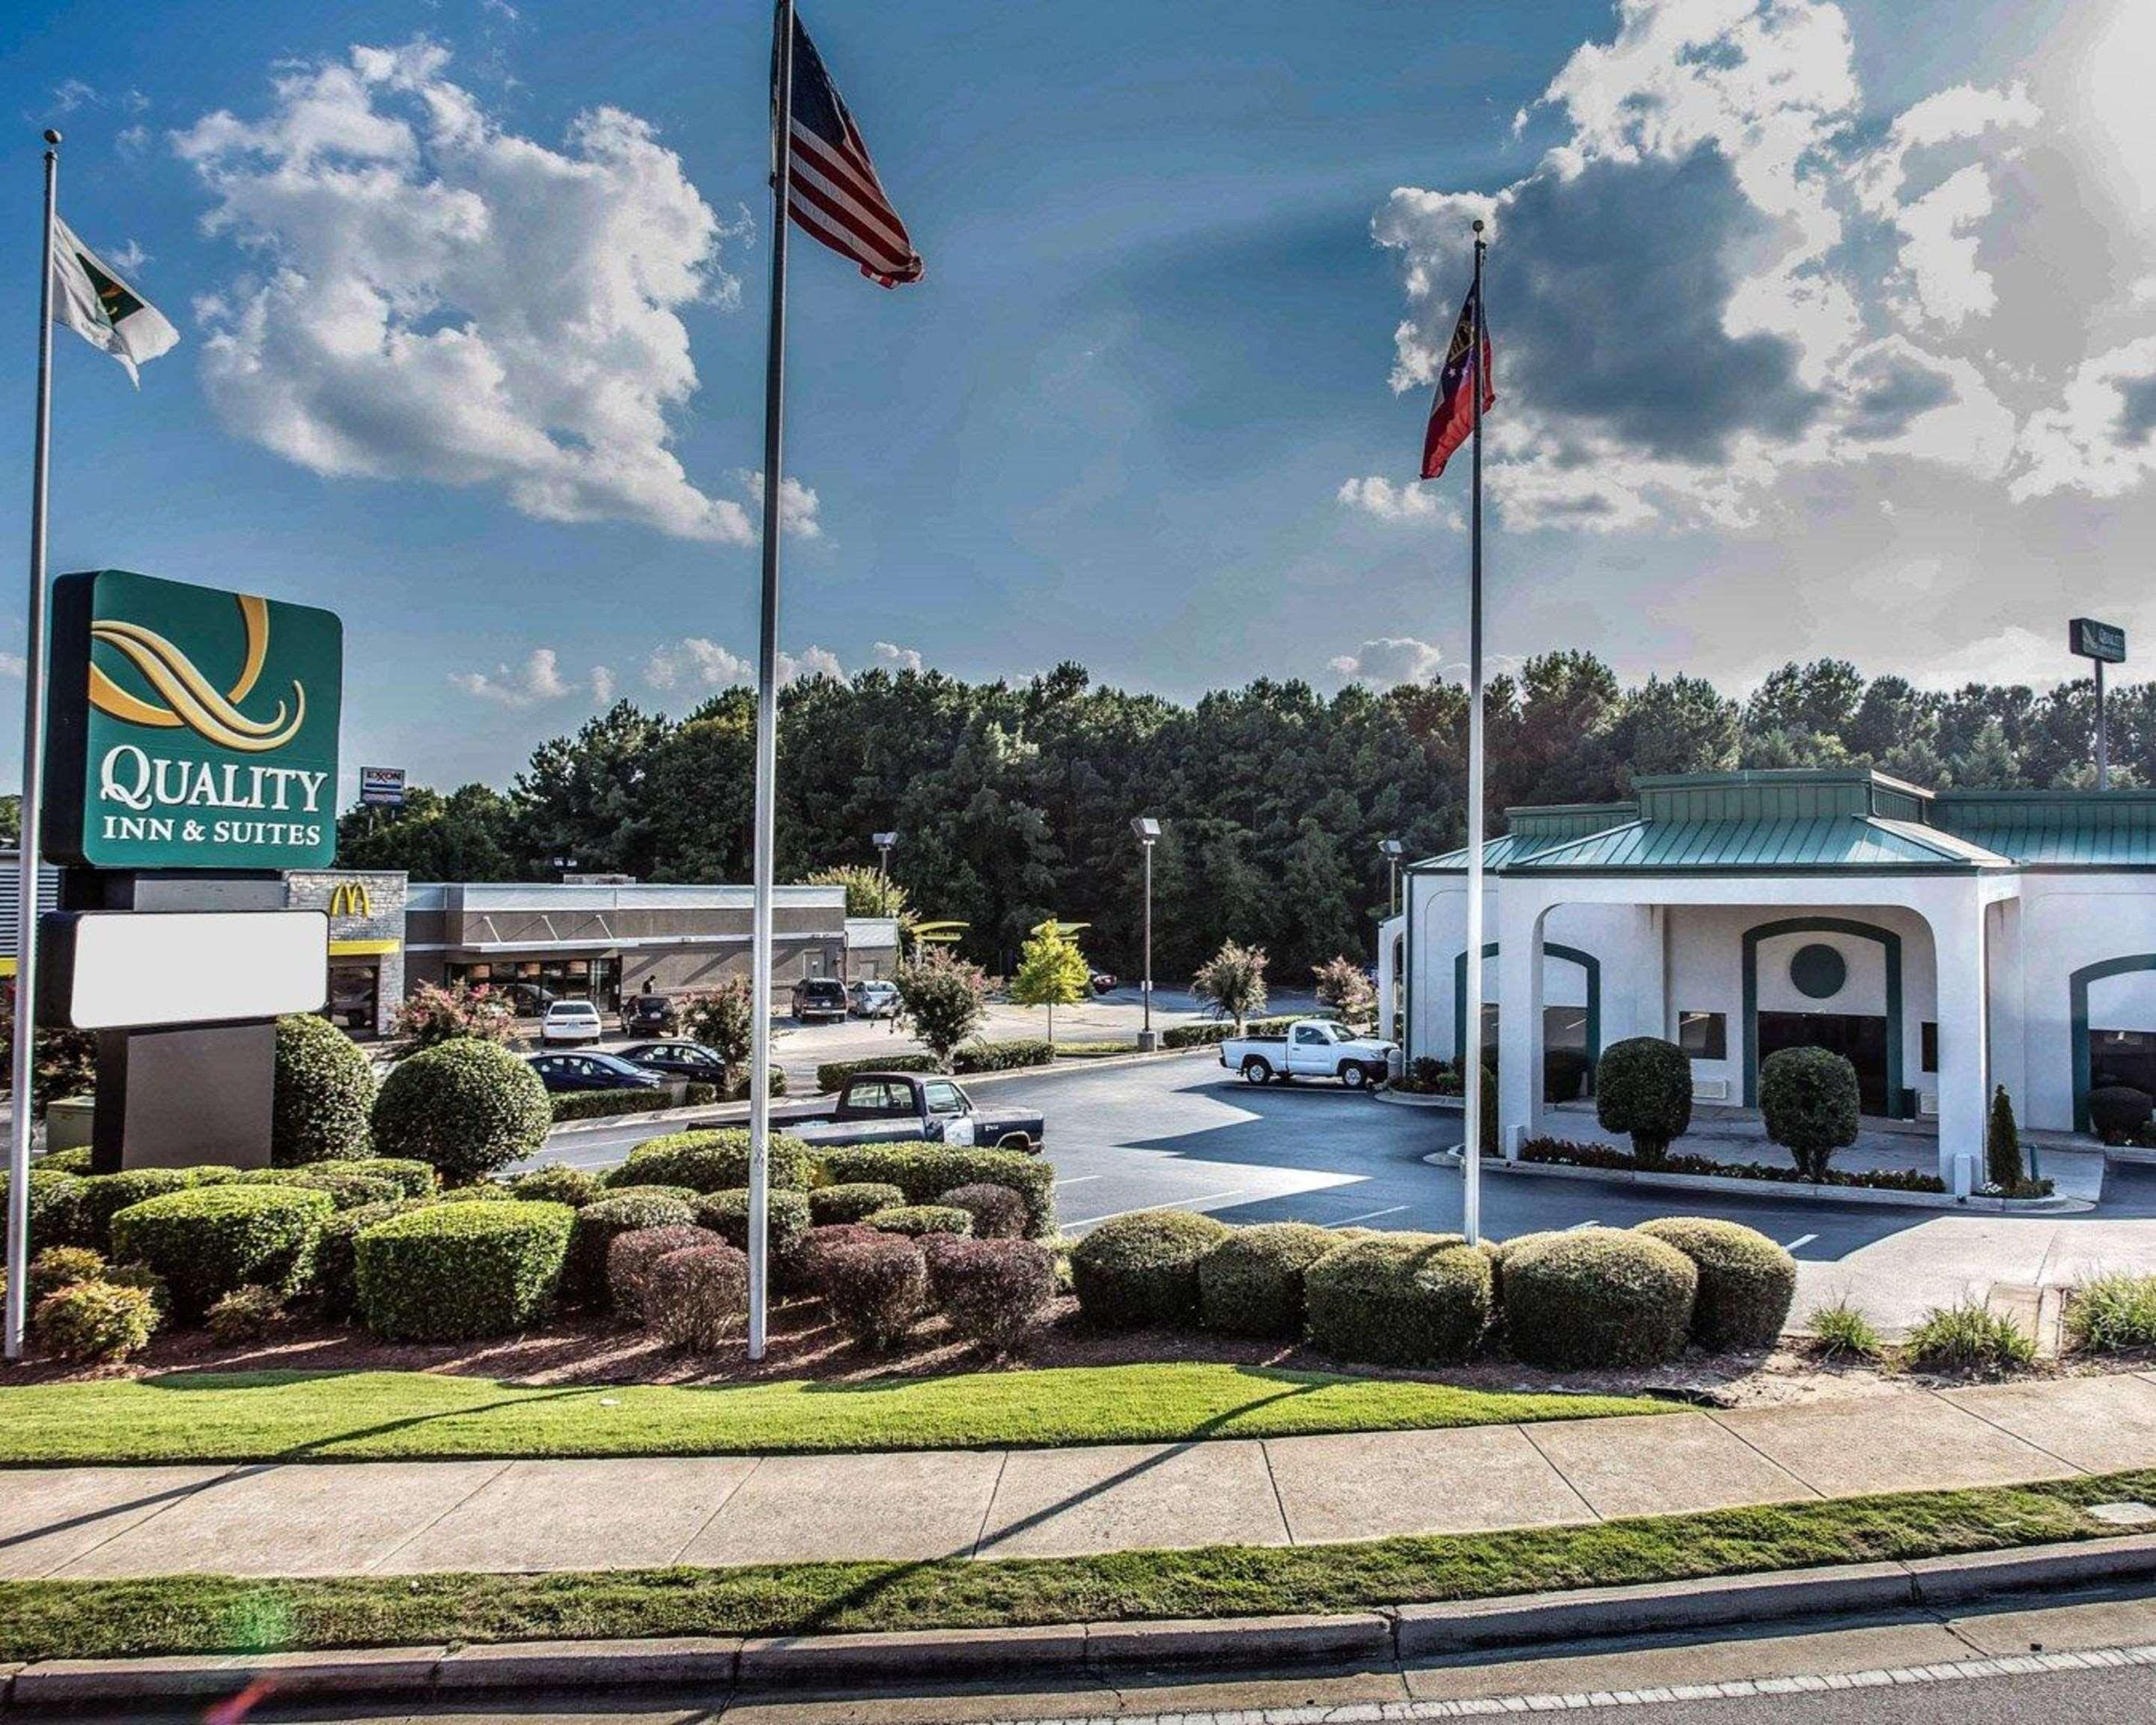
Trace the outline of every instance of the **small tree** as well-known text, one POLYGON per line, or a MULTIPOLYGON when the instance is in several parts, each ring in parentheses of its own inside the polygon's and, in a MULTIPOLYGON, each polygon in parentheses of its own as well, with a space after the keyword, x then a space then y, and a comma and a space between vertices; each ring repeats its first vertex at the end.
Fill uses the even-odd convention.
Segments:
POLYGON ((859 864, 848 864, 814 870, 804 877, 807 884, 843 886, 846 892, 846 915, 854 917, 886 917, 911 920, 907 890, 875 868, 859 864))
POLYGON ((2023 1163, 2016 1119, 2010 1096, 2003 1086, 1998 1086, 1991 1104, 1986 1137, 1987 1178, 1989 1183, 2010 1194, 2020 1188, 2023 1175, 2023 1163))
POLYGON ((393 1052, 398 1059, 453 1040, 465 1037, 506 1046, 515 1040, 514 1014, 507 998, 484 984, 471 988, 459 982, 445 988, 422 983, 400 1006, 393 1023, 393 1052))
POLYGON ((1349 1022, 1358 1022, 1373 1014, 1376 1004, 1376 992, 1362 966, 1343 955, 1336 957, 1312 968, 1317 999, 1349 1022))
POLYGON ((1845 1057, 1814 1046, 1783 1049, 1768 1056, 1760 1069, 1759 1100, 1768 1138, 1792 1151, 1800 1177, 1815 1182, 1824 1180, 1834 1150, 1855 1142, 1860 1126, 1860 1090, 1854 1066, 1845 1057))
MULTIPOLYGON (((33 1078, 33 1103, 38 1113, 52 1100, 92 1092, 95 1086, 96 1039, 94 1033, 71 1029, 39 1028, 35 1034, 33 1078)), ((0 1014, 4 1014, 5 1033, 0 1041, 0 1090, 12 1083, 15 995, 14 981, 0 981, 0 1014)))
POLYGON ((1072 936, 1078 925, 1067 928, 1052 917, 1034 927, 1020 950, 1019 968, 1009 986, 1012 1002, 1021 1006, 1046 1007, 1048 1041, 1054 1042, 1053 1011, 1056 1004, 1073 1005, 1086 999, 1091 970, 1072 936))
POLYGON ((1670 1144, 1690 1126, 1693 1097, 1690 1060, 1676 1045, 1655 1037, 1621 1040, 1604 1050, 1597 1066, 1596 1116, 1604 1130, 1630 1134, 1635 1158, 1645 1168, 1660 1165, 1670 1144))
POLYGON ((1268 1003, 1265 972, 1270 959, 1262 947, 1245 947, 1230 939, 1194 975, 1191 990, 1198 999, 1209 1002, 1221 1014, 1233 1018, 1238 1035, 1242 1034, 1249 1017, 1263 1014, 1268 1003))
POLYGON ((724 1065, 726 1086, 730 1091, 751 1064, 753 1048, 753 993, 749 979, 733 976, 713 988, 690 993, 676 1001, 677 1016, 685 1034, 718 1054, 724 1065))
POLYGON ((911 1029, 946 1070, 955 1050, 976 1034, 987 1013, 988 982, 980 968, 941 948, 930 948, 899 969, 894 979, 899 994, 901 1011, 911 1029))

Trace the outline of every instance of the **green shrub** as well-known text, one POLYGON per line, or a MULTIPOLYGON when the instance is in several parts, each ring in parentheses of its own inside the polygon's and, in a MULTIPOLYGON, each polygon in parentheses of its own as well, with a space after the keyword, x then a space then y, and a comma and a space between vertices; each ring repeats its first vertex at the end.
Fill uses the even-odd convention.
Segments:
POLYGON ((85 1176, 94 1172, 94 1151, 90 1145, 80 1145, 59 1150, 45 1152, 33 1162, 33 1175, 39 1172, 85 1176))
POLYGON ((637 1230, 694 1224, 698 1217, 691 1201, 679 1197, 611 1195, 570 1212, 574 1219, 559 1284, 560 1296, 567 1304, 603 1307, 608 1304, 607 1263, 612 1243, 619 1236, 637 1230))
POLYGON ((1296 1339, 1301 1335, 1305 1308, 1304 1277, 1308 1267, 1343 1244, 1332 1231, 1312 1224, 1288 1222, 1235 1228, 1206 1252, 1198 1266, 1201 1317, 1206 1328, 1229 1333, 1296 1339))
POLYGON ((2111 1273, 2097 1277, 2075 1288, 2066 1311, 2067 1332, 2076 1347, 2092 1353, 2156 1348, 2156 1274, 2111 1273))
POLYGON ((1995 1087, 1987 1125, 1985 1149, 1987 1182, 2011 1194, 2022 1183, 2023 1163, 2017 1124, 2010 1096, 2003 1085, 1995 1087))
POLYGON ((571 1092, 550 1095, 551 1118, 558 1122, 663 1111, 674 1106, 672 1093, 666 1089, 639 1086, 612 1090, 571 1092))
POLYGON ((865 1225, 877 1231, 916 1239, 928 1235, 971 1236, 972 1218, 968 1211, 956 1207, 931 1204, 896 1206, 875 1213, 865 1219, 865 1225))
POLYGON ((611 1303, 618 1316, 641 1322, 646 1316, 644 1298, 649 1272, 660 1259, 673 1252, 723 1244, 712 1231, 696 1225, 675 1225, 633 1230, 616 1236, 609 1246, 607 1261, 607 1278, 611 1303))
POLYGON ((490 1181, 483 1181, 474 1184, 442 1188, 432 1194, 434 1201, 444 1204, 480 1202, 514 1202, 514 1196, 506 1187, 490 1181))
POLYGON ((74 1283, 45 1296, 33 1310, 32 1327, 44 1348, 59 1358, 75 1363, 114 1363, 123 1360, 146 1346, 158 1323, 158 1314, 150 1291, 144 1287, 93 1281, 74 1283))
POLYGON ((1303 1276, 1307 1330, 1312 1345, 1337 1358, 1379 1363, 1424 1367, 1459 1362, 1476 1348, 1491 1321, 1491 1257, 1454 1235, 1389 1233, 1348 1243, 1307 1267, 1303 1276))
POLYGON ((990 1183, 976 1183, 952 1189, 937 1197, 936 1204, 964 1210, 972 1219, 972 1234, 979 1238, 1017 1239, 1024 1236, 1026 1230, 1025 1205, 1018 1194, 1008 1188, 990 1183))
POLYGON ((1834 1150, 1855 1142, 1860 1127, 1860 1089, 1854 1066, 1845 1057, 1818 1047, 1792 1047, 1776 1050, 1761 1065, 1758 1086, 1760 1109, 1769 1140, 1789 1149, 1803 1178, 1817 1182, 1825 1178, 1834 1150))
POLYGON ((933 1072, 940 1070, 933 1056, 924 1054, 896 1054, 880 1059, 853 1060, 819 1064, 816 1075, 819 1093, 836 1094, 854 1077, 870 1072, 933 1072))
POLYGON ((285 1297, 275 1290, 256 1284, 248 1284, 223 1295, 211 1305, 206 1315, 206 1326, 213 1338, 221 1345, 234 1346, 262 1340, 285 1318, 285 1297))
POLYGON ((814 1189, 808 1194, 811 1219, 814 1225, 829 1225, 861 1222, 875 1212, 904 1204, 906 1194, 897 1186, 882 1183, 853 1183, 814 1189))
MULTIPOLYGON (((774 1189, 767 1192, 767 1232, 773 1266, 788 1266, 810 1228, 813 1216, 807 1194, 796 1191, 774 1189)), ((746 1252, 748 1238, 748 1194, 746 1189, 707 1194, 696 1201, 695 1214, 698 1224, 710 1230, 727 1244, 746 1252)))
POLYGON ((77 1282, 104 1279, 108 1271, 105 1257, 92 1248, 70 1245, 48 1246, 30 1260, 26 1279, 27 1302, 33 1307, 47 1295, 77 1282))
POLYGON ((289 1292, 308 1276, 323 1221, 332 1211, 331 1199, 323 1192, 275 1185, 224 1183, 183 1189, 148 1199, 119 1211, 111 1219, 112 1257, 120 1261, 143 1263, 170 1287, 174 1313, 182 1322, 199 1318, 221 1295, 252 1282, 289 1292))
POLYGON ((901 1145, 866 1145, 823 1151, 818 1161, 825 1183, 877 1183, 898 1186, 908 1204, 934 1203, 942 1193, 961 1186, 983 1183, 1004 1186, 1019 1194, 1026 1205, 1026 1233, 1036 1240, 1055 1238, 1054 1167, 1034 1156, 1009 1151, 901 1145))
POLYGON ((2008 1313, 1994 1311, 1984 1301, 1970 1298, 1949 1307, 1933 1307, 1910 1336, 1905 1352, 1907 1363, 1919 1369, 1999 1375, 2034 1364, 2036 1356, 2035 1339, 2008 1313))
POLYGON ((366 1156, 371 1140, 370 1115, 377 1085, 367 1057, 343 1030, 315 1014, 292 1014, 276 1020, 272 1137, 272 1162, 280 1167, 366 1156))
POLYGON ((547 1312, 561 1278, 572 1224, 584 1213, 545 1203, 445 1203, 425 1205, 369 1226, 357 1239, 357 1282, 360 1308, 369 1327, 391 1339, 454 1340, 513 1333, 528 1327, 547 1312))
POLYGON ((1660 1163, 1670 1144, 1689 1127, 1693 1101, 1691 1060, 1676 1044, 1654 1037, 1621 1040, 1604 1050, 1595 1068, 1597 1119, 1605 1131, 1630 1134, 1640 1165, 1651 1168, 1660 1163))
POLYGON ((1604 1228, 1584 1228, 1546 1236, 1507 1255, 1503 1272, 1504 1314, 1509 1346, 1522 1361, 1553 1369, 1594 1369, 1660 1364, 1683 1351, 1690 1329, 1699 1279, 1691 1260, 1674 1247, 1645 1235, 1604 1228))
POLYGON ((1037 1322, 1040 1312, 1055 1294, 1055 1263, 1047 1250, 1036 1242, 1018 1239, 973 1240, 938 1235, 935 1250, 927 1258, 933 1294, 953 1333, 998 1357, 1018 1345, 1037 1322))
POLYGON ((1814 1311, 1806 1322, 1823 1361, 1833 1362, 1847 1357, 1875 1362, 1883 1356, 1887 1343, 1866 1313, 1845 1296, 1814 1311))
POLYGON ((1797 1263, 1789 1252, 1761 1232, 1726 1220, 1681 1217, 1654 1219, 1634 1230, 1675 1247, 1692 1262, 1698 1278, 1691 1331, 1691 1339, 1712 1353, 1771 1348, 1779 1338, 1795 1297, 1797 1263))
POLYGON ((1194 1325, 1200 1310, 1199 1265, 1204 1255, 1230 1232, 1225 1224, 1209 1216, 1184 1211, 1156 1210, 1113 1217, 1101 1223, 1072 1250, 1070 1259, 1073 1285, 1082 1313, 1091 1322, 1123 1329, 1152 1324, 1194 1325))
POLYGON ((864 1229, 859 1235, 833 1243, 818 1253, 816 1261, 817 1288, 834 1324, 850 1339, 865 1348, 885 1351, 903 1340, 929 1307, 929 1292, 926 1262, 919 1248, 909 1239, 864 1229))
POLYGON ((395 1066, 380 1088, 372 1111, 373 1142, 384 1155, 421 1160, 437 1168, 447 1185, 468 1184, 542 1148, 552 1119, 547 1091, 537 1075, 524 1060, 501 1046, 470 1037, 460 1037, 422 1050, 395 1066))
POLYGON ((396 1184, 401 1196, 422 1197, 435 1193, 439 1182, 434 1168, 419 1160, 385 1157, 368 1157, 352 1161, 319 1165, 317 1170, 353 1173, 387 1179, 396 1184))
POLYGON ((646 1273, 642 1296, 646 1323, 674 1345, 702 1353, 716 1350, 738 1332, 747 1316, 748 1269, 747 1258, 740 1250, 721 1243, 676 1250, 658 1259, 646 1273))
POLYGON ((147 1199, 199 1187, 235 1181, 240 1171, 221 1164, 185 1168, 146 1168, 89 1177, 80 1182, 82 1242, 103 1248, 110 1245, 111 1219, 121 1210, 147 1199))
POLYGON ((1545 1099, 1553 1102, 1568 1102, 1583 1096, 1593 1067, 1584 1050, 1568 1048, 1548 1048, 1544 1052, 1545 1099))
MULTIPOLYGON (((750 1134, 742 1127, 674 1132, 639 1143, 624 1163, 606 1177, 609 1187, 658 1184, 682 1186, 706 1194, 743 1188, 748 1183, 750 1134)), ((774 1131, 768 1137, 767 1178, 770 1188, 801 1191, 810 1184, 811 1166, 808 1146, 791 1134, 774 1131)))
POLYGON ((402 1197, 333 1214, 324 1220, 316 1244, 311 1280, 322 1317, 335 1320, 348 1318, 357 1308, 357 1238, 373 1224, 424 1207, 434 1201, 429 1198, 402 1197))
POLYGON ((963 1075, 1049 1065, 1054 1059, 1054 1045, 1043 1039, 1015 1039, 995 1041, 981 1041, 965 1045, 952 1051, 952 1071, 963 1075))
POLYGON ((276 1185, 322 1192, 330 1197, 335 1209, 346 1210, 403 1196, 403 1188, 397 1180, 370 1174, 348 1172, 342 1167, 319 1164, 311 1167, 246 1171, 239 1175, 235 1183, 276 1185))
POLYGON ((512 1196, 521 1200, 563 1203, 577 1209, 608 1194, 603 1180, 588 1171, 568 1163, 551 1163, 515 1177, 508 1186, 512 1196))
MULTIPOLYGON (((106 1236, 101 1221, 93 1229, 86 1199, 90 1181, 67 1172, 33 1164, 28 1177, 28 1238, 33 1250, 49 1246, 101 1245, 106 1236)), ((9 1194, 10 1177, 0 1170, 0 1214, 4 1214, 9 1194)))
POLYGON ((1499 1317, 1502 1317, 1503 1278, 1506 1266, 1521 1251, 1531 1244, 1553 1236, 1548 1230, 1520 1235, 1489 1248, 1492 1259, 1493 1281, 1493 1296, 1497 1301, 1499 1317))
MULTIPOLYGON (((1231 1019, 1183 1024, 1172 1026, 1162 1034, 1162 1045, 1168 1049, 1214 1045, 1238 1034, 1231 1019)), ((1293 1015, 1248 1018, 1243 1034, 1255 1036, 1281 1034, 1296 1019, 1293 1015)), ((1314 1016, 1327 1017, 1332 1014, 1320 1014, 1314 1016)))
POLYGON ((2107 1142, 2124 1142, 2150 1120, 2156 1101, 2148 1092, 2132 1086, 2108 1086, 2094 1088, 2088 1093, 2087 1102, 2092 1131, 2107 1142))
POLYGON ((604 1188, 599 1194, 600 1199, 666 1199, 694 1204, 704 1195, 696 1189, 686 1185, 637 1184, 604 1188))

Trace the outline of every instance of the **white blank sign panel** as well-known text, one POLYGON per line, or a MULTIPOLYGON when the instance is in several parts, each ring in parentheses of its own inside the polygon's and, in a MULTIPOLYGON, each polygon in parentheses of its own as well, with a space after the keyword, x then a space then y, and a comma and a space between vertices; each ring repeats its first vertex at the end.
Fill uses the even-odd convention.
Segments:
POLYGON ((78 1029, 98 1029, 268 1018, 321 1009, 327 993, 328 918, 319 910, 84 914, 76 921, 69 1018, 78 1029))

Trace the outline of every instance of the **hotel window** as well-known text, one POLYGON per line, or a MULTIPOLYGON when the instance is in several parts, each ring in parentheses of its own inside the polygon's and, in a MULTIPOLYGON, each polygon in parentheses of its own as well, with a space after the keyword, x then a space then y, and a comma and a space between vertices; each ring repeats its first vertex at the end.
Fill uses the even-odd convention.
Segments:
POLYGON ((1726 1015, 1719 1012, 1680 1012, 1678 1044, 1686 1055, 1696 1060, 1722 1060, 1727 1058, 1726 1015))
POLYGON ((1937 1073, 1938 1067, 1938 1023, 1927 1021, 1920 1024, 1920 1070, 1925 1073, 1937 1073))

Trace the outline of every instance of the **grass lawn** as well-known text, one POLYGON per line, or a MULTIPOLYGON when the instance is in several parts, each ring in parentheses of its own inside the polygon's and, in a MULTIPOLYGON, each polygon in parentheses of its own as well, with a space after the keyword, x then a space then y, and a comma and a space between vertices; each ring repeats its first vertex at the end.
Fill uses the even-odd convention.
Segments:
POLYGON ((142 1379, 24 1385, 0 1393, 0 1465, 244 1461, 296 1457, 357 1460, 603 1456, 1029 1446, 1430 1428, 1672 1410, 1670 1403, 1625 1397, 1483 1392, 1435 1384, 1286 1372, 1215 1363, 1158 1363, 987 1373, 842 1385, 795 1381, 716 1388, 647 1385, 512 1386, 484 1379, 415 1372, 172 1373, 142 1379))
POLYGON ((1813 1502, 1501 1533, 1402 1538, 1357 1544, 1133 1553, 1077 1558, 798 1565, 522 1575, 463 1574, 267 1581, 198 1575, 135 1580, 0 1583, 0 1661, 533 1639, 799 1634, 1327 1611, 1504 1594, 1969 1552, 2092 1537, 2111 1531, 2084 1513, 2097 1501, 2156 1496, 2156 1471, 2020 1486, 1813 1502))

